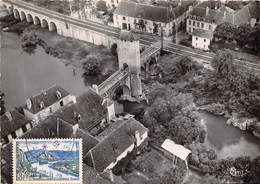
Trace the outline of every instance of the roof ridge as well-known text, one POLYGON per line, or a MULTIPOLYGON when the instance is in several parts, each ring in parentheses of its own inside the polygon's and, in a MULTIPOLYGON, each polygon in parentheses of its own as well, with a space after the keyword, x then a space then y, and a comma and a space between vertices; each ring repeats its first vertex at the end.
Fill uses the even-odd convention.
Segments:
POLYGON ((122 2, 136 4, 136 5, 147 6, 156 7, 157 8, 168 9, 168 7, 161 6, 157 6, 149 4, 137 3, 138 2, 128 1, 124 1, 126 0, 122 1, 122 2))
POLYGON ((59 85, 55 84, 57 83, 54 84, 51 86, 45 89, 41 89, 43 90, 40 92, 39 92, 34 95, 28 98, 30 98, 30 99, 38 96, 42 94, 42 91, 46 91, 47 91, 52 88, 59 85))

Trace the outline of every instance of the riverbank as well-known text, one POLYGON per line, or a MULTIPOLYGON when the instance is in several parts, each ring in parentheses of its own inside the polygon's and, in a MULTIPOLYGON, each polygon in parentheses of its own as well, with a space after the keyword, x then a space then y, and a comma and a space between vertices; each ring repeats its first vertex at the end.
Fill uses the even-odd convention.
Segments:
POLYGON ((51 32, 46 29, 41 28, 37 26, 23 22, 18 22, 11 17, 9 16, 1 21, 4 27, 8 27, 8 31, 18 33, 20 36, 22 43, 23 50, 29 53, 33 53, 36 47, 39 46, 43 48, 47 54, 58 58, 67 65, 71 65, 78 68, 82 69, 84 64, 87 63, 90 58, 96 58, 100 63, 100 77, 104 79, 108 77, 112 73, 117 70, 117 57, 113 55, 110 50, 103 46, 97 46, 87 42, 85 42, 71 38, 58 35, 54 32, 51 32))

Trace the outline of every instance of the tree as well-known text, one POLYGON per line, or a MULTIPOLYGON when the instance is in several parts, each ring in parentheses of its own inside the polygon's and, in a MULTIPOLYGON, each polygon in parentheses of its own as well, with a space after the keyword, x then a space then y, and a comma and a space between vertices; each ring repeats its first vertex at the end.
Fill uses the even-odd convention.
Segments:
POLYGON ((101 72, 101 67, 100 58, 99 58, 96 56, 90 56, 92 55, 88 56, 87 57, 83 62, 83 66, 84 72, 83 74, 87 76, 96 75, 100 74, 101 72))
POLYGON ((249 41, 248 39, 250 36, 252 31, 253 31, 250 25, 248 24, 242 24, 244 25, 240 25, 236 30, 235 28, 235 32, 234 37, 237 42, 239 46, 239 47, 243 48, 248 42, 249 41))
POLYGON ((232 41, 234 39, 235 29, 234 25, 233 25, 230 23, 224 22, 226 23, 223 23, 217 26, 215 30, 214 31, 214 37, 222 40, 223 42, 228 41, 232 41))
POLYGON ((211 61, 211 66, 214 68, 216 73, 220 76, 227 77, 234 72, 233 57, 230 51, 225 51, 219 50, 221 51, 218 51, 215 57, 214 56, 212 63, 211 61))
POLYGON ((106 2, 102 0, 100 0, 96 3, 96 7, 98 11, 102 11, 107 12, 107 9, 106 2))
POLYGON ((4 99, 4 95, 5 97, 4 92, 3 94, 0 90, 0 116, 4 114, 6 111, 4 99))

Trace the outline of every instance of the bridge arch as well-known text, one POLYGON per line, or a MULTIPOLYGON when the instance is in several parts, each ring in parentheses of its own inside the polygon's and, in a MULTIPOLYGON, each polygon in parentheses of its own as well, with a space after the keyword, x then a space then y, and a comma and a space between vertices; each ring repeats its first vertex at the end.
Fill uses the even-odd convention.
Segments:
POLYGON ((20 19, 19 11, 16 9, 13 10, 14 18, 16 19, 20 19))
POLYGON ((49 25, 49 31, 57 32, 57 27, 55 23, 54 22, 50 22, 49 25))
POLYGON ((112 98, 115 99, 119 99, 122 95, 131 96, 131 92, 130 88, 126 85, 121 85, 115 89, 113 94, 111 95, 113 95, 112 98))
POLYGON ((35 16, 34 19, 34 24, 36 25, 40 25, 41 23, 41 22, 38 16, 35 16))
POLYGON ((49 27, 48 23, 46 19, 42 19, 41 23, 41 27, 44 28, 48 28, 49 27))
POLYGON ((27 14, 26 18, 27 20, 27 22, 32 23, 33 22, 33 18, 31 14, 27 14))
POLYGON ((26 16, 24 12, 22 10, 20 13, 20 17, 21 21, 25 20, 26 18, 26 16))

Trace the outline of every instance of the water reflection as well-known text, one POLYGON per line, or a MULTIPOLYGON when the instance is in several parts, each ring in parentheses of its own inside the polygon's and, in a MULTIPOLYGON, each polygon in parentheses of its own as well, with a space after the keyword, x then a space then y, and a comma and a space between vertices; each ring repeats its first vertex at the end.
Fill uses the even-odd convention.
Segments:
MULTIPOLYGON (((3 35, 2 39, 3 43, 2 54, 2 60, 0 68, 2 74, 1 83, 1 88, 7 96, 5 97, 6 103, 6 108, 9 110, 17 106, 23 105, 28 97, 32 96, 53 85, 54 84, 58 84, 66 89, 71 93, 75 95, 80 95, 89 88, 85 84, 84 80, 82 76, 83 71, 81 69, 75 68, 70 65, 67 66, 56 58, 49 56, 41 47, 37 47, 34 54, 30 55, 26 53, 22 50, 21 45, 19 38, 16 34, 10 33, 2 33, 3 35)), ((97 78, 93 77, 86 83, 89 84, 97 82, 97 78)))

